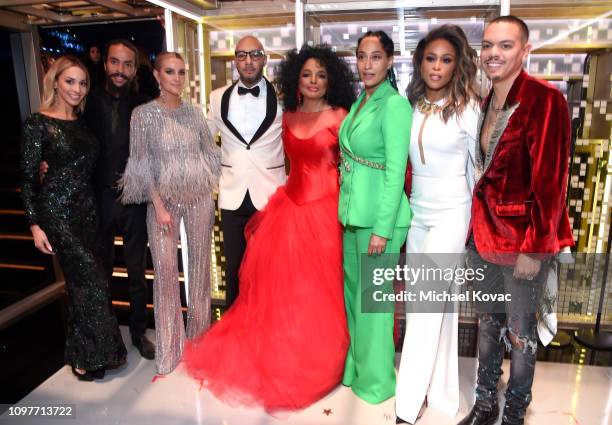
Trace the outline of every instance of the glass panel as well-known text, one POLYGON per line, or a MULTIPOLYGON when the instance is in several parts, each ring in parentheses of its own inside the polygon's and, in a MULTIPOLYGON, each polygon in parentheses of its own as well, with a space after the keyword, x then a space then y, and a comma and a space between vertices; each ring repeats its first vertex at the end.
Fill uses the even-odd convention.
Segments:
MULTIPOLYGON (((607 199, 611 190, 609 161, 610 153, 608 139, 610 128, 610 83, 609 78, 611 66, 610 56, 596 51, 610 46, 611 38, 609 34, 610 20, 603 16, 586 19, 525 19, 530 31, 530 38, 535 50, 530 56, 527 68, 532 75, 547 80, 561 90, 569 103, 574 144, 572 157, 570 161, 570 177, 567 203, 576 246, 573 250, 579 253, 606 252, 610 225, 610 217, 607 199)), ((594 323, 602 292, 600 284, 601 277, 592 276, 582 277, 576 273, 564 273, 562 269, 559 275, 559 303, 557 311, 561 323, 594 323)), ((603 300, 602 323, 612 324, 610 294, 612 290, 609 283, 603 300)))
MULTIPOLYGON (((295 47, 296 31, 294 23, 294 11, 287 9, 286 5, 277 5, 271 4, 268 8, 258 10, 244 9, 239 19, 223 19, 223 15, 217 15, 213 21, 205 20, 211 53, 211 89, 219 88, 238 80, 238 75, 233 61, 235 45, 243 36, 250 35, 257 37, 262 43, 268 57, 267 64, 264 70, 264 75, 271 81, 275 81, 275 72, 284 54, 295 47)), ((231 16, 232 8, 225 12, 231 16)))
POLYGON ((197 25, 194 21, 184 18, 179 15, 173 13, 174 43, 175 51, 182 55, 185 61, 186 69, 187 73, 186 78, 185 88, 182 96, 183 100, 193 104, 198 104, 200 87, 199 83, 198 56, 198 44, 197 25))
POLYGON ((396 53, 394 63, 400 93, 404 94, 413 73, 412 62, 412 53, 420 39, 434 28, 446 24, 455 24, 461 26, 473 47, 479 51, 485 20, 497 16, 499 9, 499 1, 482 1, 474 7, 474 1, 455 1, 433 0, 428 2, 414 1, 409 8, 396 8, 396 2, 383 1, 363 4, 335 2, 323 4, 307 4, 306 23, 306 40, 308 44, 328 44, 344 57, 353 70, 357 82, 356 63, 354 52, 359 38, 369 30, 383 30, 394 40, 396 53))
POLYGON ((592 44, 601 43, 609 44, 612 39, 612 19, 603 19, 595 21, 584 19, 557 19, 553 20, 549 19, 541 20, 526 20, 530 30, 530 39, 535 48, 550 44, 584 44, 588 45, 592 44))

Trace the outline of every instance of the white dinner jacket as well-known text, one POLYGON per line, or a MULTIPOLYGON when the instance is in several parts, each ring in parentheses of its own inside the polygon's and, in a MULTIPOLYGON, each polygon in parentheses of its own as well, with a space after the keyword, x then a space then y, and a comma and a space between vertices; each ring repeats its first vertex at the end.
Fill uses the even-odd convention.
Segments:
POLYGON ((232 92, 236 83, 214 90, 210 95, 210 108, 207 120, 211 133, 215 135, 219 132, 221 136, 222 160, 222 172, 219 185, 219 208, 229 210, 235 210, 239 208, 248 190, 254 206, 259 210, 265 206, 269 198, 275 191, 277 187, 286 181, 285 161, 281 136, 282 130, 282 110, 277 98, 274 88, 270 82, 266 80, 267 87, 266 116, 251 140, 245 140, 228 118, 228 111, 232 92))

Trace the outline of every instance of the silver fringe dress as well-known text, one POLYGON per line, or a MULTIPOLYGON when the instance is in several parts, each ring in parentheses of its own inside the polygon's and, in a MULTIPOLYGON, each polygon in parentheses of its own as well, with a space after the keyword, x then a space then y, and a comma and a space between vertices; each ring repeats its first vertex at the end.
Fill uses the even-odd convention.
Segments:
POLYGON ((167 109, 155 100, 135 108, 132 115, 130 134, 130 154, 124 174, 119 182, 123 204, 148 202, 147 227, 154 268, 154 312, 156 332, 156 367, 159 374, 171 373, 181 360, 185 338, 193 338, 209 327, 211 318, 210 301, 210 264, 214 207, 213 192, 217 186, 220 173, 220 151, 214 142, 206 123, 203 111, 198 107, 184 103, 175 109, 167 109), (183 321, 181 307, 177 247, 181 218, 184 222, 188 244, 188 267, 189 283, 186 333, 183 321), (164 230, 158 225, 151 196, 157 193, 173 219, 170 230, 164 230))

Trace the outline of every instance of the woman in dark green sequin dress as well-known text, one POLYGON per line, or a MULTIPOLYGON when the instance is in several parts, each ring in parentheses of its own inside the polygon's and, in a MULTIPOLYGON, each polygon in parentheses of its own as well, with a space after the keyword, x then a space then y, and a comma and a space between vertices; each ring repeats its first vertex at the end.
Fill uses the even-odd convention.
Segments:
POLYGON ((108 283, 95 244, 97 223, 93 188, 91 179, 99 152, 98 141, 77 114, 82 110, 90 79, 85 68, 75 57, 64 57, 57 60, 45 76, 41 112, 33 114, 23 125, 21 170, 23 174, 22 197, 36 248, 47 254, 56 254, 65 276, 68 299, 68 317, 65 358, 81 381, 104 377, 105 368, 117 366, 125 362, 126 351, 112 307, 108 283), (39 166, 42 160, 48 163, 49 170, 40 183, 39 166))

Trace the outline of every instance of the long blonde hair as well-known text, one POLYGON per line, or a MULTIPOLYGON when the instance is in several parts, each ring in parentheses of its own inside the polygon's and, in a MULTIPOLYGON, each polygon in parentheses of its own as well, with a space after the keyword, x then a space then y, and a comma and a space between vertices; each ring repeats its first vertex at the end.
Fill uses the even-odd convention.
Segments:
MULTIPOLYGON (((50 110, 56 99, 55 85, 61 74, 67 69, 75 66, 83 70, 86 76, 87 90, 87 94, 90 88, 90 77, 86 67, 84 65, 79 59, 71 55, 66 55, 56 59, 45 75, 43 81, 43 92, 40 110, 50 110)), ((75 110, 80 114, 83 112, 85 105, 85 96, 75 110)))

